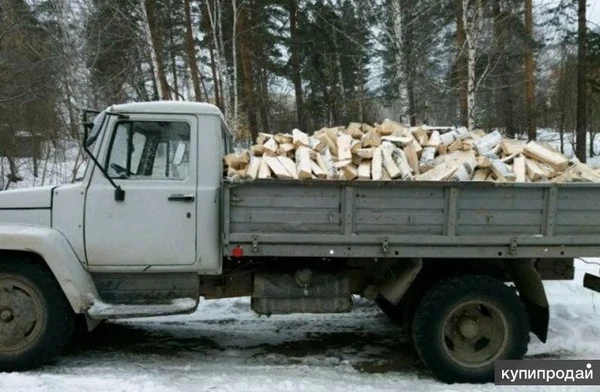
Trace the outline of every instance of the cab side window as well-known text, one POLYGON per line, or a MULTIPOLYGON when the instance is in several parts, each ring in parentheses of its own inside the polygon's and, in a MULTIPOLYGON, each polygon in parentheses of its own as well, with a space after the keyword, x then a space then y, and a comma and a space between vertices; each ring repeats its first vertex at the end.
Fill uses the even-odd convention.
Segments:
POLYGON ((187 178, 189 173, 190 127, 187 122, 133 121, 120 121, 116 126, 111 141, 107 163, 107 171, 111 178, 130 180, 183 180, 187 178))

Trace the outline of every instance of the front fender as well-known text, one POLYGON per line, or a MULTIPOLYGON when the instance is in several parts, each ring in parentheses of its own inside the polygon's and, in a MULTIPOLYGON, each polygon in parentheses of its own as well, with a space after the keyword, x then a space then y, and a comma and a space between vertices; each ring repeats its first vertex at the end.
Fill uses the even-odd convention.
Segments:
POLYGON ((54 275, 73 309, 77 313, 83 313, 90 307, 89 298, 98 297, 95 285, 90 275, 83 267, 66 238, 58 231, 48 227, 14 224, 1 224, 0 229, 0 250, 32 252, 40 256, 45 262, 54 275))

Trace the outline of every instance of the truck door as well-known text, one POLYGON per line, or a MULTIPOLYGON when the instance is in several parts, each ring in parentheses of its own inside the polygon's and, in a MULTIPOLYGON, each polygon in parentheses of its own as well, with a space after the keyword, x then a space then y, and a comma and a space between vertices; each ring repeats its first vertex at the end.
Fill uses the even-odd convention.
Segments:
POLYGON ((125 201, 115 201, 114 188, 96 167, 87 190, 85 208, 85 242, 87 262, 91 266, 160 266, 193 264, 196 258, 196 221, 197 159, 196 155, 197 137, 197 120, 196 116, 174 115, 145 115, 139 114, 116 120, 109 128, 103 142, 109 144, 101 149, 107 152, 100 158, 109 175, 125 192, 125 201))

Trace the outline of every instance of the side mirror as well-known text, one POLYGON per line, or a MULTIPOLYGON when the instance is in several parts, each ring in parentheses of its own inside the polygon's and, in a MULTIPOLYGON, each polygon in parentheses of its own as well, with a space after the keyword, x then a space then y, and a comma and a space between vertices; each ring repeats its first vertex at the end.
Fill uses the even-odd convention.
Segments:
POLYGON ((184 156, 186 151, 186 147, 185 143, 181 142, 179 142, 176 148, 176 150, 174 155, 173 164, 176 166, 180 166, 183 161, 184 156))

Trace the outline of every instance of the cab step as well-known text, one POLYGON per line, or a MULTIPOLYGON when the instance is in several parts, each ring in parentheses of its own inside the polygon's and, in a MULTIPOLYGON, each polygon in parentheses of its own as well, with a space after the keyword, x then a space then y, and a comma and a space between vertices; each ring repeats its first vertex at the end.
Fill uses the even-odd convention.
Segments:
POLYGON ((106 303, 97 298, 93 298, 91 307, 87 311, 88 316, 94 319, 115 319, 144 317, 159 316, 191 313, 195 311, 198 305, 199 299, 187 298, 179 298, 171 300, 170 303, 164 304, 114 304, 106 303))

